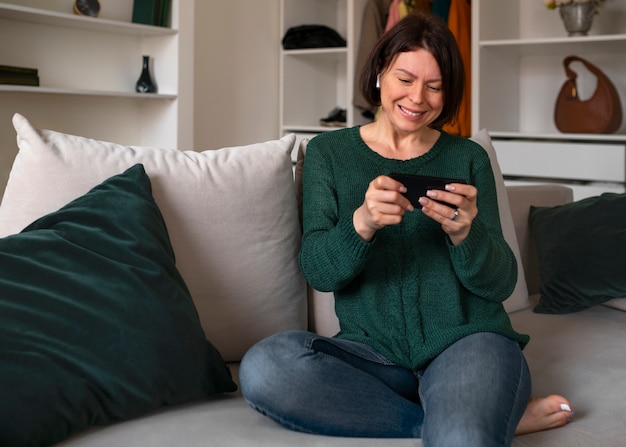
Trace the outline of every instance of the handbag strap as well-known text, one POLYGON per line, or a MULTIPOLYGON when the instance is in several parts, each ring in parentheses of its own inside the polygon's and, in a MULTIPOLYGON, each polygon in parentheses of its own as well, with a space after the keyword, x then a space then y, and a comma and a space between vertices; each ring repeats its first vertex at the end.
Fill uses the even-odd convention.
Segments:
POLYGON ((597 67, 586 60, 580 57, 574 55, 570 55, 564 59, 563 63, 567 77, 573 84, 572 87, 571 98, 578 98, 577 90, 576 81, 578 75, 569 66, 570 63, 576 61, 580 62, 592 73, 598 78, 598 83, 609 80, 608 79, 605 74, 597 67))
POLYGON ((565 68, 566 74, 569 79, 575 80, 577 77, 577 75, 569 66, 570 63, 576 61, 583 63, 587 69, 599 78, 606 78, 606 76, 598 67, 594 65, 582 58, 577 56, 572 55, 565 58, 563 62, 565 68))

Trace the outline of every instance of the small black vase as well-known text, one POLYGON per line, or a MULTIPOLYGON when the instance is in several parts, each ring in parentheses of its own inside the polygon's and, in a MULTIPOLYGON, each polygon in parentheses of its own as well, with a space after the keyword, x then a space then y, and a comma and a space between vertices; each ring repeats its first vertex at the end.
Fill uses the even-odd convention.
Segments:
POLYGON ((157 89, 156 85, 153 81, 150 72, 150 56, 144 54, 143 59, 143 65, 141 74, 136 84, 136 91, 140 93, 156 93, 157 89))

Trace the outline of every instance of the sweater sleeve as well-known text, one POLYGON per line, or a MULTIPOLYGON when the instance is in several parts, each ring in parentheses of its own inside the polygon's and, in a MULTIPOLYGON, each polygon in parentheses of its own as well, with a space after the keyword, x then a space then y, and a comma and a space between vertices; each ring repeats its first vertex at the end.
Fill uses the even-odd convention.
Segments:
POLYGON ((487 160, 476 169, 475 178, 475 185, 478 190, 478 214, 465 241, 457 246, 450 245, 451 258, 457 275, 463 286, 473 293, 490 301, 502 302, 513 292, 517 279, 517 265, 514 254, 503 236, 499 215, 495 182, 492 169, 490 164, 487 160))
POLYGON ((328 152, 322 147, 318 147, 314 138, 308 145, 303 175, 303 237, 299 259, 302 272, 311 286, 320 291, 335 291, 344 287, 363 270, 375 239, 369 243, 364 242, 357 234, 352 221, 353 210, 346 210, 340 215, 336 177, 328 152))

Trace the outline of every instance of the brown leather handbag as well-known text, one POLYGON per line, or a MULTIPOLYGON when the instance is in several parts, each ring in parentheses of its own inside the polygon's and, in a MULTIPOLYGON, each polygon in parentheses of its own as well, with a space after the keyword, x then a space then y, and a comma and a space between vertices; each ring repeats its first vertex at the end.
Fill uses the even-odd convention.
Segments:
POLYGON ((565 133, 592 133, 597 134, 612 133, 620 128, 622 121, 622 109, 618 93, 614 85, 600 69, 587 61, 577 56, 567 56, 563 62, 567 78, 561 89, 557 98, 554 114, 555 123, 558 130, 565 133), (583 63, 587 69, 597 77, 597 88, 590 99, 583 101, 579 100, 576 80, 578 75, 568 67, 572 61, 578 61, 583 63))

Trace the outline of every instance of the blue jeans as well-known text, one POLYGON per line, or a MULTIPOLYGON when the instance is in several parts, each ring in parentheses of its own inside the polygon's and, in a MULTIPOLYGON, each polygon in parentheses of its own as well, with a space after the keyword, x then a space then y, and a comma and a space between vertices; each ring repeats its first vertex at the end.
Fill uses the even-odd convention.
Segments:
POLYGON ((240 384, 243 395, 252 407, 285 427, 302 432, 334 436, 393 438, 422 438, 424 446, 459 446, 470 447, 509 446, 530 397, 530 375, 526 362, 517 342, 493 333, 479 333, 465 337, 452 345, 422 369, 414 371, 394 365, 374 349, 361 343, 323 337, 304 331, 290 331, 271 336, 252 347, 243 358, 240 369, 240 384))

